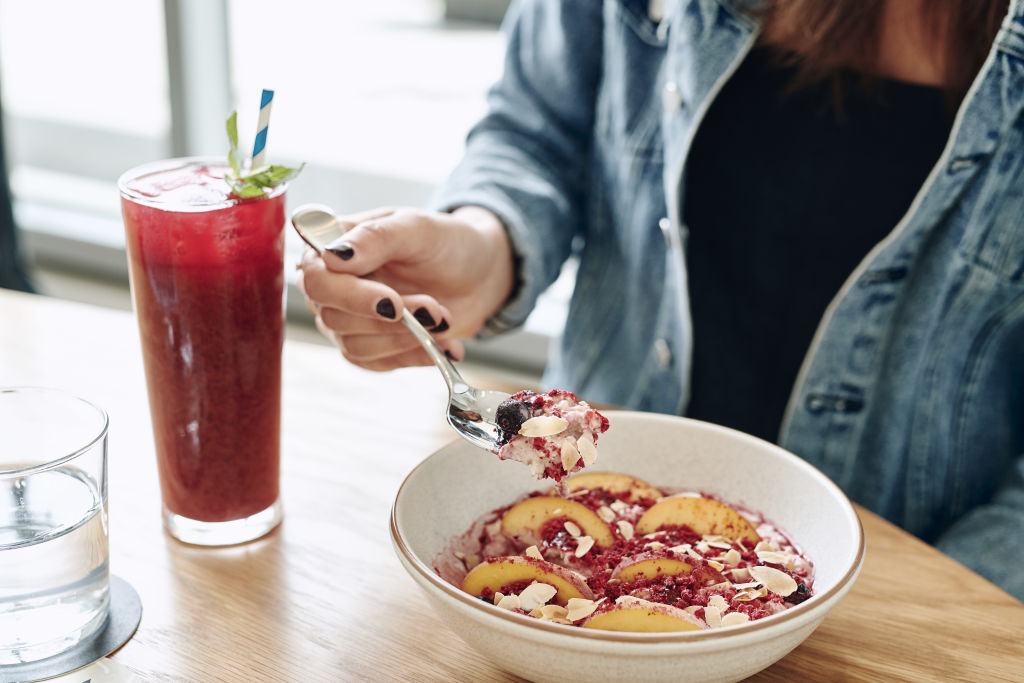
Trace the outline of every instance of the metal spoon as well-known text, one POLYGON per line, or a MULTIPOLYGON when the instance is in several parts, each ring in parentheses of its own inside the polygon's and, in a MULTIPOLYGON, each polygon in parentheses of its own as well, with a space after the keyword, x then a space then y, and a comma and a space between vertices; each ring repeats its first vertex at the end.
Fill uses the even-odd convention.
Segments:
MULTIPOLYGON (((484 390, 470 386, 461 376, 434 339, 413 316, 408 309, 404 309, 401 321, 423 347, 440 372, 449 390, 448 422, 461 436, 477 446, 492 452, 498 452, 500 432, 496 423, 495 415, 497 408, 509 395, 501 392, 484 390)), ((320 254, 332 243, 345 233, 346 229, 327 206, 315 204, 306 204, 293 211, 291 218, 292 225, 307 244, 320 254)))

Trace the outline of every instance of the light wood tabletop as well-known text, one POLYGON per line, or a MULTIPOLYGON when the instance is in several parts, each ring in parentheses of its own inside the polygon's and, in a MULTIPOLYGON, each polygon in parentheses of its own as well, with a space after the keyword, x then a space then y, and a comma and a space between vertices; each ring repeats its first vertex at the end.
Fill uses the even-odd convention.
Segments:
MULTIPOLYGON (((204 550, 171 540, 161 529, 159 491, 137 329, 132 314, 0 289, 0 385, 46 385, 74 391, 104 407, 110 415, 109 478, 111 570, 136 588, 145 609, 138 632, 112 657, 149 681, 515 681, 476 654, 433 614, 424 596, 398 563, 388 536, 389 509, 399 486, 413 465, 454 437, 441 416, 446 394, 434 368, 416 368, 378 375, 352 367, 331 347, 288 341, 285 346, 282 487, 285 522, 265 539, 237 547, 204 550)), ((858 508, 866 532, 867 559, 857 585, 803 644, 752 681, 987 681, 1024 679, 1024 605, 982 578, 871 513, 858 508)))

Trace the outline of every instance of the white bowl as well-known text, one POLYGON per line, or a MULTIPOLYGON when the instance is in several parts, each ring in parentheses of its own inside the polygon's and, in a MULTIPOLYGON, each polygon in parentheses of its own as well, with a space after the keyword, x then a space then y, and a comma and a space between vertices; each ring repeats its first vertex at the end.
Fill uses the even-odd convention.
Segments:
POLYGON ((509 672, 536 681, 733 681, 749 676, 778 660, 809 636, 852 585, 863 563, 864 542, 861 524, 846 496, 818 470, 778 446, 733 430, 693 420, 656 414, 608 411, 611 428, 601 438, 594 470, 623 472, 646 480, 655 486, 703 491, 764 515, 801 548, 814 565, 813 597, 783 612, 746 624, 720 629, 665 634, 600 631, 547 623, 484 603, 443 580, 433 568, 435 560, 476 518, 542 486, 521 463, 502 461, 460 439, 432 454, 410 473, 399 490, 391 514, 391 536, 400 561, 428 597, 441 620, 492 663, 509 672))

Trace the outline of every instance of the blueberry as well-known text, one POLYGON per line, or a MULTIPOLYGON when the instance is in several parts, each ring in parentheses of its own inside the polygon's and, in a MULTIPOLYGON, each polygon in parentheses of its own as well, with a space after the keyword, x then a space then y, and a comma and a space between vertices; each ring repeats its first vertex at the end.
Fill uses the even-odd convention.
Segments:
POLYGON ((794 592, 784 598, 784 601, 793 605, 801 603, 810 597, 811 597, 810 593, 806 586, 802 583, 798 583, 797 588, 794 592))
POLYGON ((495 421, 501 433, 501 443, 506 443, 519 432, 522 425, 531 415, 529 407, 524 403, 514 398, 508 398, 499 405, 495 414, 495 421))

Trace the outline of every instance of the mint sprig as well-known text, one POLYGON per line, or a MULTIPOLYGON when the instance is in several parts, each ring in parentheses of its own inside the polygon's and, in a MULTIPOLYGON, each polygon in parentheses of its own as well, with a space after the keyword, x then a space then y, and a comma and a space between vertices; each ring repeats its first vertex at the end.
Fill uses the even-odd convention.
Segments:
POLYGON ((232 112, 226 122, 226 126, 229 144, 228 158, 231 170, 225 174, 225 179, 234 194, 242 198, 249 198, 261 196, 269 189, 277 186, 296 177, 304 167, 304 163, 297 168, 293 168, 281 165, 272 165, 251 169, 243 173, 246 158, 239 147, 237 124, 237 112, 232 112))

